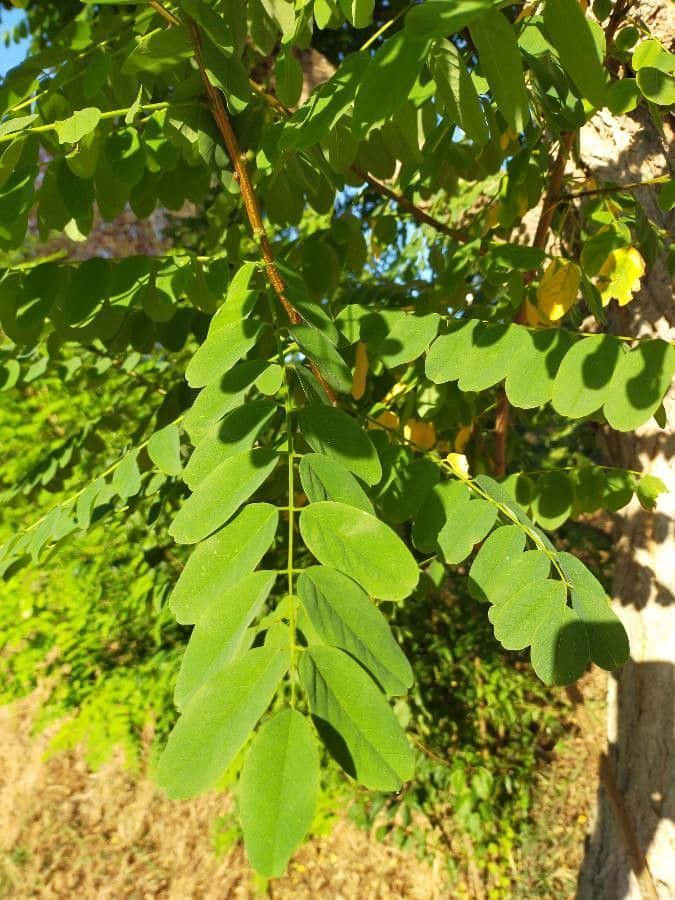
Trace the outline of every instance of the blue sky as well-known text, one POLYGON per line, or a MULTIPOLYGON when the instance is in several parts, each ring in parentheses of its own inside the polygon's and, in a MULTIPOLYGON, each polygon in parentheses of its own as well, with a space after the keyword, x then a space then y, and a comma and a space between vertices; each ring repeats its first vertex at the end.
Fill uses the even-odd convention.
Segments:
MULTIPOLYGON (((23 60, 28 48, 28 39, 25 39, 19 44, 10 43, 9 47, 5 47, 4 43, 0 43, 0 77, 4 76, 8 70, 23 60)), ((0 23, 0 41, 4 36, 5 31, 11 29, 18 24, 25 15, 20 9, 14 9, 9 11, 3 11, 0 23)))

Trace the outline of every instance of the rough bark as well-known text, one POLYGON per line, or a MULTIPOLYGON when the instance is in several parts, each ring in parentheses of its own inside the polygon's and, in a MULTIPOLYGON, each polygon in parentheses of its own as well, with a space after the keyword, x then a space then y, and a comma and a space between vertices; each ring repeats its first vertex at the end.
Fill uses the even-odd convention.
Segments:
MULTIPOLYGON (((675 452, 675 401, 672 395, 666 402, 669 426, 662 432, 653 420, 634 434, 606 433, 605 440, 608 463, 655 474, 668 484, 671 493, 661 496, 656 510, 647 512, 634 502, 615 517, 616 568, 613 589, 614 607, 628 630, 631 646, 631 660, 608 680, 608 758, 601 776, 594 826, 580 875, 579 896, 583 900, 622 900, 626 898, 669 898, 675 896, 675 793, 673 739, 675 648, 673 629, 675 593, 675 546, 674 542, 675 474, 672 459, 675 452)), ((661 134, 645 114, 614 118, 604 111, 581 131, 581 160, 598 178, 619 183, 646 180, 673 170, 667 157, 669 133, 661 134)), ((651 264, 638 295, 627 308, 611 311, 611 326, 617 333, 675 338, 675 321, 670 280, 662 258, 651 264)), ((665 4, 643 3, 637 10, 657 34, 672 35, 672 13, 665 4)), ((673 225, 660 211, 651 188, 640 189, 638 197, 648 215, 666 228, 673 225)))

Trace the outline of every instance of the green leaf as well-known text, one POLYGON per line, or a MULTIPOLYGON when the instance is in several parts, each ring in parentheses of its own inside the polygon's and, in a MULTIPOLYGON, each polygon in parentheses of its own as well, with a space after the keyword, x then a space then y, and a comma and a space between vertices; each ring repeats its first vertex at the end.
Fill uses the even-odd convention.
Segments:
MULTIPOLYGON (((267 364, 264 360, 248 360, 236 364, 229 372, 217 377, 200 392, 191 408, 186 413, 183 424, 194 444, 198 442, 208 429, 228 412, 240 405, 246 392, 255 385, 262 383, 269 373, 280 370, 279 366, 267 364)), ((277 383, 272 377, 272 387, 277 383)))
POLYGON ((479 322, 473 330, 471 347, 463 363, 458 385, 463 392, 484 390, 500 381, 505 377, 515 358, 520 358, 527 343, 525 330, 514 325, 504 325, 479 322))
POLYGON ((268 706, 288 666, 288 651, 262 647, 248 651, 243 657, 223 667, 193 695, 170 735, 168 742, 159 760, 157 771, 158 783, 170 797, 182 799, 193 796, 215 785, 242 747, 251 731, 268 706))
POLYGON ((359 137, 365 137, 373 126, 387 120, 407 99, 419 74, 428 46, 428 39, 413 37, 406 31, 402 31, 385 41, 370 60, 357 88, 353 114, 353 131, 359 137), (392 84, 396 84, 396 90, 392 90, 392 84))
POLYGON ((401 523, 415 516, 431 490, 438 482, 440 477, 439 467, 431 460, 417 457, 406 447, 388 445, 382 453, 384 474, 378 488, 377 504, 383 518, 392 523, 401 523))
POLYGON ((519 590, 512 591, 501 603, 492 606, 489 612, 489 618, 493 625, 496 639, 508 650, 523 650, 532 643, 535 635, 542 623, 551 616, 556 616, 558 610, 566 604, 566 589, 562 581, 544 580, 530 582, 521 586, 519 590))
POLYGON ((194 549, 181 574, 170 598, 170 608, 180 624, 193 624, 226 591, 238 583, 256 567, 272 543, 278 523, 278 510, 267 502, 247 505, 232 522, 194 549))
POLYGON ((338 569, 358 581, 370 595, 385 600, 400 601, 409 596, 417 583, 419 575, 416 562, 400 538, 387 526, 371 515, 342 503, 325 501, 312 504, 303 510, 300 516, 300 531, 307 547, 318 560, 325 565, 338 569))
POLYGON ((538 490, 532 501, 532 513, 536 523, 548 530, 555 530, 567 520, 571 514, 574 497, 572 483, 569 476, 563 472, 547 472, 538 479, 537 486, 538 490))
POLYGON ((435 312, 420 315, 407 313, 400 310, 386 310, 367 315, 362 322, 361 331, 362 336, 375 356, 379 357, 389 370, 413 361, 424 353, 437 333, 440 318, 435 312))
POLYGON ((276 577, 276 573, 262 570, 250 574, 220 595, 216 601, 202 611, 191 634, 180 668, 174 694, 174 701, 178 709, 184 708, 192 696, 200 687, 240 653, 247 629, 262 609, 276 577))
POLYGON ((611 671, 619 667, 628 659, 630 651, 627 634, 622 624, 610 606, 609 600, 601 585, 581 561, 569 553, 559 552, 558 560, 567 580, 571 586, 572 605, 585 627, 590 655, 593 662, 605 669, 611 671))
POLYGON ((429 37, 434 36, 444 37, 448 35, 459 31, 468 24, 493 6, 493 0, 425 0, 425 2, 412 6, 405 17, 405 29, 412 34, 429 37))
POLYGON ((250 862, 257 872, 268 877, 278 877, 282 875, 291 856, 303 840, 312 823, 315 814, 319 789, 319 756, 315 738, 308 719, 294 709, 287 708, 276 713, 261 728, 248 751, 238 786, 240 816, 246 850, 250 862))
POLYGON ((123 74, 132 74, 139 71, 157 74, 172 68, 181 62, 192 57, 194 52, 187 29, 183 28, 163 28, 158 31, 154 31, 137 39, 136 45, 124 61, 122 68, 123 74))
POLYGON ((554 381, 561 362, 575 340, 570 333, 559 329, 550 329, 531 331, 523 329, 528 337, 520 345, 520 355, 511 359, 508 365, 505 384, 505 390, 510 403, 515 406, 528 409, 542 406, 552 398, 554 381))
POLYGON ((209 331, 207 338, 192 358, 186 370, 186 378, 191 387, 202 387, 222 376, 256 344, 265 326, 261 321, 244 319, 209 331))
POLYGON ((633 52, 631 65, 636 72, 643 68, 654 68, 666 74, 672 74, 675 70, 675 55, 671 54, 656 38, 650 38, 640 42, 633 52))
POLYGON ((251 449, 259 433, 277 412, 278 406, 270 400, 254 400, 230 412, 219 422, 210 428, 207 434, 197 444, 184 471, 183 478, 193 491, 217 467, 226 460, 251 449))
POLYGON ((221 51, 224 51, 225 55, 231 55, 234 51, 234 41, 232 32, 225 18, 212 8, 212 4, 203 0, 180 0, 180 5, 190 18, 194 19, 221 51))
POLYGON ((608 335, 593 335, 579 340, 567 353, 558 370, 553 387, 552 401, 554 409, 559 413, 570 418, 581 418, 599 410, 612 391, 611 384, 615 370, 619 361, 620 343, 616 338, 608 335))
POLYGON ((76 143, 96 128, 101 118, 101 112, 98 108, 92 107, 78 110, 71 116, 67 119, 54 122, 54 127, 56 131, 59 143, 76 143))
POLYGON ((141 477, 139 468, 137 462, 138 450, 132 450, 124 456, 122 460, 115 470, 112 480, 112 486, 122 499, 127 499, 140 491, 141 485, 141 477))
POLYGON ((609 424, 618 431, 631 431, 643 424, 655 413, 668 389, 675 371, 675 347, 662 340, 643 341, 626 353, 622 353, 611 378, 603 411, 609 424))
POLYGON ((580 4, 575 0, 546 0, 543 13, 543 23, 548 37, 557 51, 564 69, 568 72, 577 90, 596 107, 600 108, 605 104, 607 76, 603 61, 587 19, 580 4))
POLYGON ((286 48, 277 57, 275 68, 276 92, 279 99, 285 106, 290 107, 297 105, 301 95, 303 82, 302 69, 298 60, 291 48, 286 48))
POLYGON ((637 72, 636 80, 641 92, 648 100, 661 106, 672 106, 675 102, 675 77, 656 68, 644 67, 637 72))
POLYGON ((314 362, 325 380, 336 392, 349 393, 352 382, 351 371, 333 344, 319 330, 312 326, 300 324, 292 327, 290 331, 292 336, 310 360, 314 362))
POLYGON ((353 26, 358 29, 365 28, 371 23, 374 9, 374 0, 338 0, 344 15, 353 26))
POLYGON ((178 426, 172 423, 153 434, 148 443, 148 455, 155 466, 164 474, 171 476, 176 476, 181 474, 182 469, 180 455, 180 435, 178 426))
POLYGON ((659 478, 655 476, 647 474, 642 476, 639 481, 636 488, 636 494, 641 505, 647 510, 651 510, 656 508, 658 497, 662 494, 668 492, 668 488, 664 482, 659 478))
POLYGON ((551 614, 541 623, 533 637, 531 649, 531 662, 536 673, 546 685, 565 685, 573 683, 583 674, 589 662, 589 647, 585 628, 575 611, 562 604, 555 611, 551 610, 551 614))
POLYGON ((437 92, 451 121, 459 125, 469 138, 479 147, 485 145, 489 138, 489 131, 484 111, 476 89, 459 50, 449 41, 444 40, 434 43, 429 58, 430 70, 437 86, 437 92))
POLYGON ((474 561, 469 574, 468 587, 471 595, 480 600, 494 602, 493 597, 498 596, 502 587, 504 575, 515 559, 521 556, 525 547, 525 535, 522 529, 514 525, 498 527, 488 538, 482 546, 474 561))
POLYGON ((498 108, 512 129, 517 132, 522 132, 530 120, 528 97, 524 81, 522 62, 513 27, 505 16, 499 10, 492 10, 469 23, 469 30, 479 55, 480 66, 489 83, 498 108))
POLYGON ((411 778, 414 771, 414 755, 389 705, 373 681, 353 659, 338 648, 314 646, 302 654, 299 668, 301 681, 309 699, 310 707, 320 733, 329 750, 347 773, 372 790, 394 791, 399 789, 402 782, 411 778))
POLYGON ((427 354, 425 365, 427 378, 436 383, 443 383, 458 379, 464 370, 464 365, 472 350, 473 344, 473 334, 479 323, 476 319, 468 319, 457 324, 453 323, 451 330, 446 334, 439 336, 432 344, 427 354))
POLYGON ((314 566, 304 570, 298 580, 297 588, 298 594, 316 632, 326 644, 343 649, 370 671, 386 693, 395 695, 406 693, 413 681, 413 674, 408 661, 393 636, 385 618, 374 605, 365 591, 352 579, 331 568, 314 566))
POLYGON ((425 552, 435 552, 440 549, 447 564, 456 565, 470 554, 475 544, 484 539, 495 523, 497 515, 497 506, 482 499, 473 499, 466 485, 459 481, 443 483, 434 487, 420 508, 413 527, 413 541, 416 547, 425 552))
POLYGON ((177 543, 195 543, 205 538, 229 519, 238 509, 264 482, 278 464, 278 456, 275 450, 267 448, 257 448, 226 459, 200 482, 196 490, 183 504, 168 530, 177 543))
POLYGON ((368 436, 355 419, 342 410, 324 405, 313 405, 300 410, 297 414, 298 427, 301 434, 312 449, 331 458, 355 474, 368 484, 376 484, 382 476, 381 465, 375 449, 368 436))
POLYGON ((327 500, 336 501, 355 507, 369 513, 373 514, 374 510, 370 499, 354 476, 341 465, 330 457, 316 453, 309 453, 302 456, 299 467, 299 474, 303 490, 311 503, 327 500))

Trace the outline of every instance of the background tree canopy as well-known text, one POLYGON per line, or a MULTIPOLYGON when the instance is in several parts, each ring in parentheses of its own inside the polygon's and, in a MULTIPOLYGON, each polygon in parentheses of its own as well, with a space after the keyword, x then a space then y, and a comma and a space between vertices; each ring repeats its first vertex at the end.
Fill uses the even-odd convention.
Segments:
MULTIPOLYGON (((24 3, 32 51, 0 84, 0 378, 14 430, 41 422, 31 454, 10 460, 2 469, 8 520, 0 567, 9 588, 67 543, 67 555, 94 534, 113 570, 134 571, 130 626, 134 642, 154 648, 138 671, 140 687, 159 698, 172 691, 179 715, 156 765, 159 783, 174 797, 187 797, 238 776, 239 816, 250 861, 263 876, 279 876, 314 820, 327 757, 372 791, 393 793, 414 780, 421 753, 405 734, 429 646, 410 640, 412 609, 435 615, 433 599, 448 566, 465 575, 471 613, 488 620, 504 649, 528 656, 545 685, 574 683, 591 663, 613 671, 630 657, 627 635, 598 578, 583 562, 570 520, 638 501, 650 510, 666 486, 652 474, 602 463, 594 436, 667 424, 663 401, 675 370, 673 342, 637 332, 613 333, 612 310, 634 303, 643 277, 668 250, 665 223, 636 201, 637 182, 604 183, 579 154, 578 132, 602 110, 618 115, 644 108, 658 127, 674 97, 673 57, 637 19, 626 20, 630 4, 552 0, 526 5, 477 0, 429 0, 416 4, 367 0, 194 0, 24 3), (111 252, 105 222, 125 231, 130 252, 111 252), (125 523, 121 545, 104 545, 108 521, 125 523), (173 664, 190 634, 177 677, 173 664), (59 383, 73 400, 53 400, 59 383)), ((652 178, 662 213, 674 205, 673 181, 662 173, 652 178)))

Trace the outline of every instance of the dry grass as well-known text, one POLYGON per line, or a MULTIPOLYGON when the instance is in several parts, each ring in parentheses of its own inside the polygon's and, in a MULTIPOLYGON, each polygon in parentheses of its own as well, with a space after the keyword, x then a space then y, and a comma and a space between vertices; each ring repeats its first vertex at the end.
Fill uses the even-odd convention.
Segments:
MULTIPOLYGON (((90 772, 80 753, 70 752, 44 760, 50 733, 31 735, 31 722, 43 698, 39 690, 24 700, 0 709, 0 895, 17 900, 32 898, 69 898, 105 900, 124 898, 167 898, 171 900, 249 898, 261 895, 239 845, 219 857, 213 852, 212 823, 227 810, 227 797, 211 794, 178 804, 163 797, 149 780, 132 775, 115 758, 97 772, 90 772)), ((270 895, 276 898, 327 898, 331 900, 403 898, 426 900, 449 896, 440 871, 375 840, 345 820, 327 837, 314 840, 296 856, 287 875, 275 883, 270 895)))

